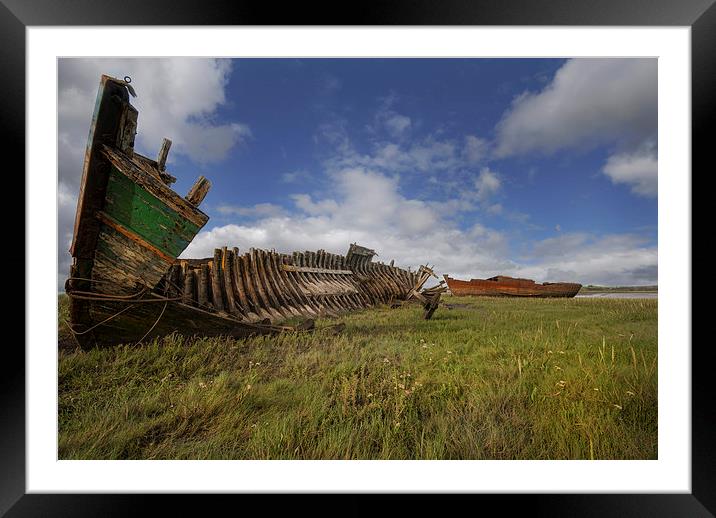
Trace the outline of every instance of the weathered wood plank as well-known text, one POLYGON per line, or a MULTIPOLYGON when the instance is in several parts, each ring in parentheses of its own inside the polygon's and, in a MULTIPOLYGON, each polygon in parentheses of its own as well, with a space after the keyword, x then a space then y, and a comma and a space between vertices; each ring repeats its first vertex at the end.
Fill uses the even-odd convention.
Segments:
POLYGON ((163 138, 161 146, 157 156, 157 169, 160 171, 164 171, 166 167, 166 163, 172 142, 171 139, 163 138))
POLYGON ((208 179, 203 176, 200 176, 191 188, 186 197, 187 201, 195 206, 199 206, 207 194, 210 189, 212 184, 208 179))
POLYGON ((97 212, 97 217, 102 223, 118 232, 137 244, 168 262, 173 262, 176 256, 170 255, 143 239, 134 232, 126 228, 113 218, 102 211, 97 212))
POLYGON ((137 125, 138 111, 130 103, 124 104, 118 128, 118 132, 116 142, 117 148, 130 157, 134 154, 134 146, 135 136, 137 132, 137 125))
POLYGON ((111 226, 103 224, 98 238, 92 271, 92 279, 107 282, 106 286, 99 284, 92 288, 101 292, 110 292, 110 286, 123 287, 130 292, 136 290, 136 286, 155 287, 173 263, 174 259, 155 252, 111 226))
POLYGON ((333 269, 310 267, 303 267, 291 265, 284 264, 280 266, 284 271, 291 272, 318 273, 338 275, 353 275, 352 270, 333 269))
POLYGON ((238 314, 239 312, 236 306, 235 302, 233 284, 231 270, 233 263, 231 256, 232 252, 225 247, 221 248, 221 266, 226 296, 226 300, 228 311, 233 314, 238 314))
POLYGON ((224 311, 224 301, 221 286, 221 274, 220 270, 221 266, 221 259, 220 250, 216 249, 214 253, 214 259, 209 264, 211 277, 212 295, 212 300, 214 307, 217 311, 224 311))
POLYGON ((198 302, 201 307, 206 307, 208 303, 208 281, 209 283, 208 267, 205 263, 199 266, 198 273, 198 284, 197 288, 198 296, 198 302))

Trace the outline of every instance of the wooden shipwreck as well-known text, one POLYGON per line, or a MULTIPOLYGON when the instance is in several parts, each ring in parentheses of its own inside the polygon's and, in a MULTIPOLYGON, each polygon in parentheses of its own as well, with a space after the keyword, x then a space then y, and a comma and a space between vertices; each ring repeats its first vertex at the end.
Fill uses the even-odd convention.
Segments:
POLYGON ((293 317, 308 319, 322 315, 331 316, 394 301, 415 301, 423 304, 426 319, 432 315, 445 288, 441 285, 426 291, 421 287, 433 273, 426 265, 415 272, 373 261, 375 251, 352 243, 344 256, 321 250, 289 253, 252 249, 246 251, 225 247, 215 250, 213 258, 177 260, 209 218, 198 208, 212 184, 201 176, 184 198, 168 187, 176 180, 165 168, 171 142, 165 139, 155 161, 133 151, 138 115, 129 98, 135 94, 128 77, 122 80, 102 75, 87 145, 71 250, 73 262, 65 288, 70 300, 70 328, 82 347, 140 342, 177 331, 186 335, 239 337, 313 327, 310 319, 293 328, 279 324, 293 317))
POLYGON ((552 297, 574 297, 583 285, 577 283, 547 282, 540 284, 531 279, 517 278, 502 275, 484 279, 473 279, 466 281, 451 278, 447 275, 443 275, 451 294, 458 296, 496 296, 505 297, 509 296, 516 297, 537 297, 541 298, 552 297))

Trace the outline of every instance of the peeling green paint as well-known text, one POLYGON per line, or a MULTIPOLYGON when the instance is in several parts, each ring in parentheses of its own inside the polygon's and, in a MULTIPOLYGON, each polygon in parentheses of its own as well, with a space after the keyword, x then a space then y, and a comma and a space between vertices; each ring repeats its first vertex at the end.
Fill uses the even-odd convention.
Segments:
POLYGON ((130 230, 168 255, 178 257, 199 231, 198 227, 183 217, 141 186, 133 182, 113 166, 109 178, 106 194, 106 202, 104 212, 126 228, 130 230))

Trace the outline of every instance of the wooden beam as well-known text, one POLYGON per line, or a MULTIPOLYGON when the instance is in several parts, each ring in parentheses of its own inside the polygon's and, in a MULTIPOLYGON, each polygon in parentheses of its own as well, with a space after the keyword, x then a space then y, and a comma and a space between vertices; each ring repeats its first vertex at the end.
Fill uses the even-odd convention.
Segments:
POLYGON ((192 205, 197 206, 202 202, 211 187, 211 182, 202 175, 197 180, 190 190, 186 197, 185 197, 192 205))
POLYGON ((171 147, 172 141, 166 138, 163 138, 162 144, 159 151, 157 158, 157 167, 160 171, 164 171, 166 167, 166 163, 170 147, 171 147))
POLYGON ((353 275, 354 272, 350 270, 343 270, 327 269, 311 267, 302 267, 291 265, 282 264, 281 269, 288 272, 316 273, 321 273, 337 275, 353 275))

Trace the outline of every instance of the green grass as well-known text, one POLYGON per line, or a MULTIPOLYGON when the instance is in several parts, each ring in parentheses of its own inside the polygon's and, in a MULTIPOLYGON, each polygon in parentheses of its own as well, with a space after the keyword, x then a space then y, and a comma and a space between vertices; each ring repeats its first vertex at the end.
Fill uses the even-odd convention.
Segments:
MULTIPOLYGON (((657 458, 657 301, 653 299, 517 299, 444 297, 454 309, 439 308, 431 321, 422 320, 419 306, 373 309, 337 319, 346 323, 345 332, 335 336, 320 328, 336 321, 320 319, 318 332, 238 340, 227 339, 192 339, 174 335, 145 346, 125 346, 84 352, 61 347, 59 366, 59 458, 64 459, 652 459, 657 458)), ((66 300, 60 302, 60 318, 66 318, 66 300)))

